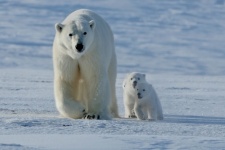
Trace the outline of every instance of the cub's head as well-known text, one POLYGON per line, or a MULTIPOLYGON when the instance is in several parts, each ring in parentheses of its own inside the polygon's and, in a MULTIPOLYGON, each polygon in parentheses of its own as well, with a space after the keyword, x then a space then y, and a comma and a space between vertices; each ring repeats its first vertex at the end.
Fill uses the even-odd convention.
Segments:
POLYGON ((145 76, 145 74, 135 72, 131 72, 133 73, 128 74, 125 78, 123 82, 123 87, 124 89, 128 89, 129 88, 134 89, 138 83, 142 83, 142 82, 146 83, 147 82, 145 76))
POLYGON ((74 59, 77 59, 81 57, 84 53, 88 51, 90 46, 92 43, 94 39, 95 21, 93 20, 89 21, 83 20, 76 19, 78 20, 73 21, 68 24, 64 24, 58 23, 55 25, 56 33, 57 38, 59 43, 62 48, 60 50, 64 53, 68 55, 74 59))
POLYGON ((138 83, 136 87, 135 88, 135 93, 137 97, 139 100, 143 99, 149 95, 151 93, 152 85, 147 83, 138 83))

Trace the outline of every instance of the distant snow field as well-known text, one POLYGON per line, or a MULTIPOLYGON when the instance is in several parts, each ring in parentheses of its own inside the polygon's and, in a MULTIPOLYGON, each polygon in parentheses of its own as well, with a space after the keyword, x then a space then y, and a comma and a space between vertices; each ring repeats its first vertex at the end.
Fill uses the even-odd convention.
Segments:
POLYGON ((200 0, 190 1, 184 0, 142 1, 124 0, 119 3, 113 0, 93 2, 89 0, 79 1, 70 0, 66 1, 20 0, 1 0, 0 5, 0 99, 0 149, 36 149, 120 149, 124 150, 139 149, 225 149, 225 58, 225 0, 200 0), (156 90, 161 101, 165 119, 161 121, 152 122, 148 121, 139 121, 135 119, 116 118, 111 120, 75 120, 60 117, 55 107, 53 92, 52 50, 52 43, 55 33, 54 24, 61 21, 71 12, 80 8, 87 8, 99 13, 111 26, 114 34, 118 63, 118 73, 116 87, 120 117, 124 117, 124 110, 121 84, 127 72, 137 71, 146 73, 148 82, 152 83, 156 90))

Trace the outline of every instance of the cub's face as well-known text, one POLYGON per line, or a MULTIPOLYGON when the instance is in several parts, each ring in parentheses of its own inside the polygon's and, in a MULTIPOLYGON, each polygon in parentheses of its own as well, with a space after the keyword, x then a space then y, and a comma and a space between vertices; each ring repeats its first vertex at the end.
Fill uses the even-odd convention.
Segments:
POLYGON ((151 91, 150 92, 150 87, 151 85, 150 84, 142 83, 138 83, 136 87, 135 88, 135 93, 138 99, 140 100, 146 97, 148 96, 146 95, 149 95, 151 91))
POLYGON ((145 78, 145 74, 134 72, 126 76, 123 82, 123 89, 128 90, 126 91, 134 92, 134 90, 138 83, 144 83, 142 82, 146 83, 147 82, 145 78))
POLYGON ((85 21, 81 20, 83 21, 74 21, 68 24, 62 24, 58 23, 55 25, 57 37, 59 41, 58 41, 63 48, 59 50, 61 50, 61 52, 68 55, 74 59, 78 59, 79 58, 90 49, 91 48, 89 48, 92 43, 94 39, 94 34, 95 24, 94 20, 89 21, 85 21))

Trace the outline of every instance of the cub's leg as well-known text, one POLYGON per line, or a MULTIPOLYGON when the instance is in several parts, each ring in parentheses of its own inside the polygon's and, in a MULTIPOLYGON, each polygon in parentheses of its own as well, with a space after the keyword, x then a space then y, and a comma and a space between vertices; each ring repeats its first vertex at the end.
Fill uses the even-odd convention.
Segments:
POLYGON ((135 105, 134 107, 135 115, 136 115, 138 120, 144 120, 145 119, 142 111, 141 105, 135 105))

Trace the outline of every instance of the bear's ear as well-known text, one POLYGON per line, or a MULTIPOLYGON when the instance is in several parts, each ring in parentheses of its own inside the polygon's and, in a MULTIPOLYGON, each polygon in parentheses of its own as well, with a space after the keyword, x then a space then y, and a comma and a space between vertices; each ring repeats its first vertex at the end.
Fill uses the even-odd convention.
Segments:
POLYGON ((90 28, 93 29, 95 28, 95 22, 96 21, 92 20, 90 21, 89 22, 90 28))
POLYGON ((56 23, 55 26, 55 28, 57 32, 61 33, 62 29, 63 29, 64 25, 60 23, 56 23))

